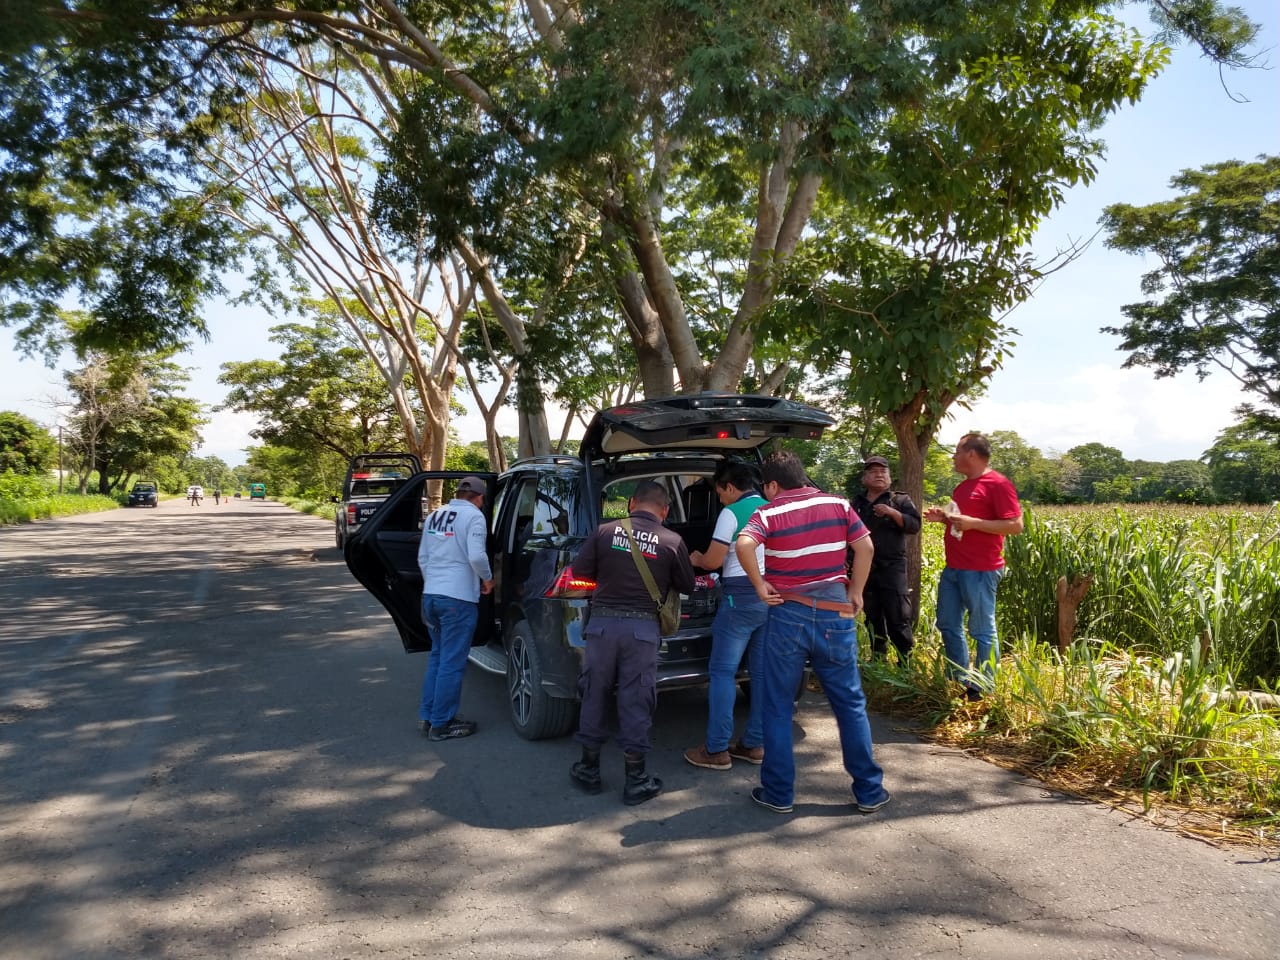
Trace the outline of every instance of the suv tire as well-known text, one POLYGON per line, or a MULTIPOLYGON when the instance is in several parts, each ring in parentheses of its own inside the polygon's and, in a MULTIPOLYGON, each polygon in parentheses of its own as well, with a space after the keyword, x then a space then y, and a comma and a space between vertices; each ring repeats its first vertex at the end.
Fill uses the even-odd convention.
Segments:
POLYGON ((550 696, 542 686, 542 659, 526 623, 520 623, 512 632, 508 650, 506 675, 509 711, 515 731, 522 739, 533 740, 559 737, 569 732, 574 725, 578 707, 578 701, 550 696))

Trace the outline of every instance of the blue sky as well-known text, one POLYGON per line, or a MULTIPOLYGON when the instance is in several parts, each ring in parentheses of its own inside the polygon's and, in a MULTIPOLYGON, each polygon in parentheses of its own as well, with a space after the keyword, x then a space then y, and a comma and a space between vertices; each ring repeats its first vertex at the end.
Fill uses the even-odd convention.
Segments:
MULTIPOLYGON (((1233 422, 1232 409, 1246 398, 1227 373, 1215 373, 1202 383, 1192 374, 1157 381, 1148 370, 1123 370, 1118 337, 1100 333, 1100 327, 1122 325, 1121 305, 1141 300, 1140 275, 1154 268, 1155 261, 1106 249, 1100 236, 1080 259, 1045 281, 1033 298, 1010 315, 1009 323, 1020 331, 1012 357, 993 377, 987 393, 970 412, 958 411, 939 436, 951 443, 967 430, 1013 430, 1046 453, 1097 440, 1119 448, 1129 459, 1198 459, 1219 431, 1233 422)), ((1269 69, 1223 72, 1188 46, 1176 50, 1171 63, 1137 105, 1122 110, 1102 130, 1108 152, 1092 185, 1074 189, 1038 234, 1035 249, 1042 258, 1071 242, 1092 236, 1104 206, 1119 202, 1144 205, 1174 196, 1168 180, 1179 171, 1221 161, 1280 153, 1280 2, 1249 0, 1239 4, 1263 28, 1258 46, 1269 69)))
MULTIPOLYGON (((959 410, 940 432, 940 441, 950 444, 966 430, 1013 430, 1047 454, 1096 440, 1117 447, 1130 459, 1166 460, 1199 457, 1220 430, 1232 423, 1231 409, 1246 398, 1226 373, 1216 373, 1201 384, 1191 374, 1157 382, 1147 370, 1122 371, 1117 337, 1100 333, 1101 326, 1121 324, 1121 305, 1140 299, 1139 280, 1154 265, 1139 257, 1105 249, 1100 236, 1081 258, 1046 280, 1033 297, 1008 318, 1019 333, 1011 356, 971 411, 959 410)), ((1262 27, 1259 44, 1261 69, 1229 72, 1220 70, 1189 46, 1175 50, 1172 62, 1137 105, 1123 109, 1102 130, 1109 149, 1093 184, 1070 191, 1065 203, 1041 229, 1034 248, 1045 260, 1066 244, 1093 236, 1103 207, 1116 202, 1146 204, 1172 196, 1168 180, 1180 170, 1226 160, 1280 153, 1280 4, 1273 0, 1247 0, 1238 4, 1262 27)), ((265 334, 272 322, 256 312, 215 309, 211 314, 212 340, 178 359, 193 370, 190 394, 211 406, 223 400, 224 390, 216 382, 220 363, 278 356, 265 334)), ((58 419, 49 399, 60 394, 60 377, 37 360, 18 357, 8 330, 0 330, 0 410, 17 410, 47 425, 58 419)), ((216 455, 234 466, 242 461, 253 419, 243 415, 219 413, 204 430, 203 455, 216 455)), ((480 418, 467 416, 456 425, 464 439, 481 439, 480 418)), ((514 433, 514 417, 499 426, 514 433)))

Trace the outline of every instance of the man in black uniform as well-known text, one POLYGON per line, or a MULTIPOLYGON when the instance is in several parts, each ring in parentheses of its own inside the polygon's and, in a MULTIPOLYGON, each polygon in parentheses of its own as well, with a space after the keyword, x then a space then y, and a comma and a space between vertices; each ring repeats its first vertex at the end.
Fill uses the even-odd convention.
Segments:
MULTIPOLYGON (((660 639, 658 609, 642 577, 623 520, 607 520, 586 542, 572 564, 574 574, 597 582, 590 606, 590 618, 584 630, 585 656, 578 687, 582 702, 576 740, 583 746, 581 760, 573 765, 571 776, 588 793, 601 792, 600 749, 609 736, 610 698, 616 688, 619 745, 624 750, 626 779, 622 802, 634 806, 660 794, 662 781, 646 773, 645 765, 656 695, 657 658, 660 639)), ((696 583, 687 548, 680 536, 662 525, 670 509, 666 488, 652 480, 638 483, 627 506, 635 542, 662 598, 671 590, 692 594, 696 583)))
POLYGON ((872 637, 873 656, 886 657, 889 640, 897 650, 899 662, 905 662, 913 646, 912 604, 907 579, 906 536, 918 534, 921 528, 920 512, 907 494, 899 492, 890 492, 891 480, 889 465, 885 458, 875 456, 865 459, 861 481, 866 492, 853 500, 853 507, 870 531, 875 551, 869 576, 864 591, 864 616, 872 637))

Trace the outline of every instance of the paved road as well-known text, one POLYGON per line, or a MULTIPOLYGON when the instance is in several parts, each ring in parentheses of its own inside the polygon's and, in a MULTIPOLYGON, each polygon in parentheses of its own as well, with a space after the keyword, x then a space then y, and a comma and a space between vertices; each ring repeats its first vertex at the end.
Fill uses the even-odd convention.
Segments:
POLYGON ((699 740, 705 701, 696 691, 662 697, 652 762, 669 792, 640 808, 620 805, 621 759, 606 755, 607 793, 587 798, 569 787, 570 740, 525 744, 504 723, 500 678, 469 674, 463 706, 482 726, 471 740, 429 744, 413 727, 422 659, 404 656, 389 620, 350 578, 332 546, 332 526, 268 503, 205 500, 0 529, 0 952, 4 960, 212 960, 216 958, 693 958, 1275 958, 1280 930, 1280 865, 1166 834, 1106 809, 1050 794, 1041 785, 875 723, 893 803, 876 817, 852 816, 825 705, 810 693, 797 718, 799 781, 796 814, 781 818, 748 802, 755 767, 705 773, 682 763, 679 750, 699 740))

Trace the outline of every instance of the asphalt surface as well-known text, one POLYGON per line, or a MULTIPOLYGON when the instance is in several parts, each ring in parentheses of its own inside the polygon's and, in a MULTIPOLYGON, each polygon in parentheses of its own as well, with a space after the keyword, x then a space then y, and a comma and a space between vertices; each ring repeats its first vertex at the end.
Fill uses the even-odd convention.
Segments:
POLYGON ((796 958, 1275 958, 1280 952, 1280 863, 1169 834, 1105 808, 1053 794, 1035 782, 919 740, 879 718, 873 726, 893 803, 873 817, 854 814, 831 719, 820 696, 807 693, 797 717, 798 800, 794 814, 780 817, 748 801, 758 768, 738 763, 728 774, 698 770, 682 762, 680 750, 701 740, 706 695, 693 690, 660 697, 651 769, 667 781, 664 795, 636 808, 620 804, 621 756, 605 752, 606 793, 590 798, 573 790, 566 771, 578 752, 570 739, 528 744, 514 736, 505 718, 503 680, 471 670, 462 707, 481 727, 471 739, 432 744, 415 730, 416 696, 425 660, 404 655, 391 621, 351 578, 333 546, 332 525, 273 503, 207 500, 198 509, 181 501, 0 530, 0 956, 3 960, 282 958, 796 958))

